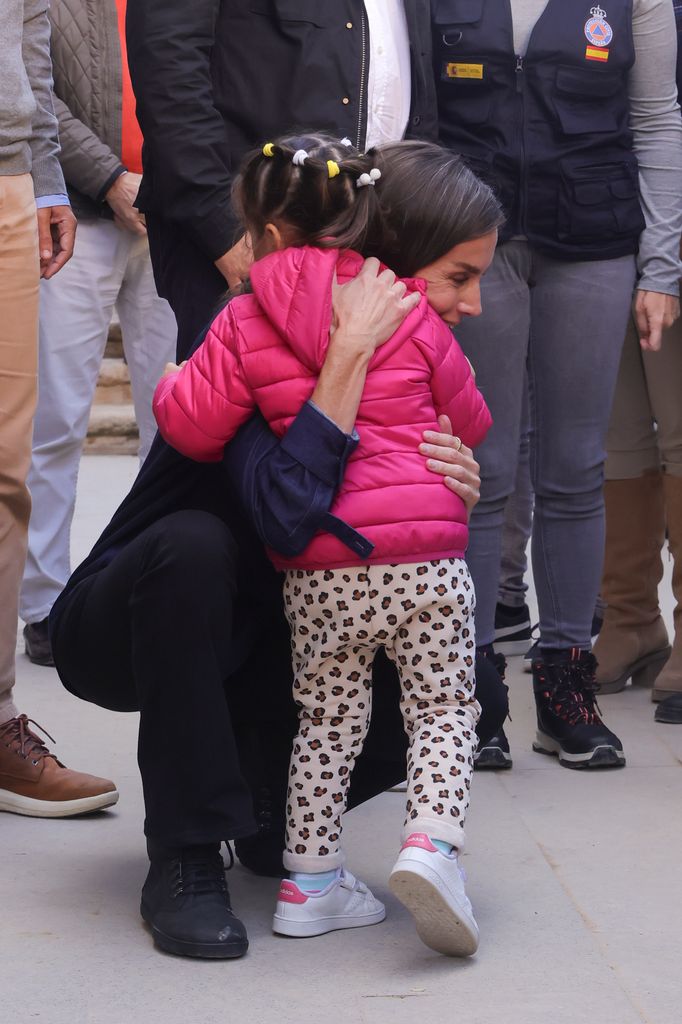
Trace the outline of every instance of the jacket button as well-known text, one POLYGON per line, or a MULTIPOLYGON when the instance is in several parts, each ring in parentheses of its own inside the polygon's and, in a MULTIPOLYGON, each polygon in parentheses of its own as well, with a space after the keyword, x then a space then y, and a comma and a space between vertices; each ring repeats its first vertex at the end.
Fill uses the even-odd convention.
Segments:
POLYGON ((342 102, 344 105, 348 105, 350 103, 350 99, 348 97, 344 97, 342 100, 342 102))
POLYGON ((349 21, 349 22, 346 23, 346 28, 350 30, 351 29, 353 28, 353 23, 349 21))
POLYGON ((412 118, 412 122, 413 126, 418 126, 421 122, 421 117, 420 115, 416 115, 412 118))

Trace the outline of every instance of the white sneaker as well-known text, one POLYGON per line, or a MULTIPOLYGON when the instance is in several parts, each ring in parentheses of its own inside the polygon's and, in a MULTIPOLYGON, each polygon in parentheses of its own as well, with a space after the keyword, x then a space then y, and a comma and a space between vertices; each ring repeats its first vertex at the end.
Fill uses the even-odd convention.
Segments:
POLYGON ((293 880, 285 879, 281 882, 276 909, 273 919, 273 932, 294 937, 308 937, 324 934, 334 930, 361 927, 378 923, 384 920, 386 912, 383 904, 377 900, 366 886, 349 872, 342 869, 339 877, 318 893, 303 892, 293 880))
POLYGON ((396 897, 401 901, 414 917, 418 934, 426 945, 443 954, 454 956, 469 956, 477 951, 479 940, 479 933, 470 902, 464 889, 464 877, 456 855, 449 856, 440 851, 424 833, 414 833, 405 841, 389 879, 389 886, 396 897))

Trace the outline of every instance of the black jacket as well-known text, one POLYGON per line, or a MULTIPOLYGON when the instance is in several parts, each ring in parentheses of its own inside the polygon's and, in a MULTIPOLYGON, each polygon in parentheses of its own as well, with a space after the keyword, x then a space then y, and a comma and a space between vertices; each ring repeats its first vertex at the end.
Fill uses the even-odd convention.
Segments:
MULTIPOLYGON (((212 261, 224 254, 234 243, 236 226, 230 203, 231 180, 246 150, 293 129, 329 130, 364 146, 367 113, 368 37, 367 16, 361 0, 127 0, 128 59, 144 138, 144 177, 139 199, 140 208, 178 222, 212 261)), ((412 105, 408 135, 435 140, 437 133, 435 90, 432 74, 429 0, 410 0, 406 4, 412 59, 412 105)))

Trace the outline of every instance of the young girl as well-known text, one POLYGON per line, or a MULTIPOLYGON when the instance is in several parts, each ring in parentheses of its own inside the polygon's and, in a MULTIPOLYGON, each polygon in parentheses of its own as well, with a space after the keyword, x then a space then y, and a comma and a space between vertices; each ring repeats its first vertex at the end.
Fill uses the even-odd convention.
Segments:
POLYGON ((380 645, 396 663, 401 680, 401 708, 409 741, 407 810, 401 851, 390 878, 391 888, 415 916, 419 934, 428 946, 454 956, 474 953, 479 935, 457 861, 463 845, 479 707, 474 696, 474 593, 466 566, 467 518, 463 501, 429 472, 418 451, 421 434, 446 413, 462 442, 471 447, 481 442, 492 422, 469 366, 446 324, 480 312, 477 283, 491 261, 502 216, 493 196, 456 157, 428 144, 400 143, 362 155, 321 135, 272 142, 246 160, 235 190, 236 202, 255 249, 250 281, 253 293, 236 297, 215 319, 202 346, 182 369, 161 379, 153 405, 162 436, 184 454, 199 460, 220 460, 224 446, 257 405, 275 432, 282 436, 314 388, 333 323, 332 290, 362 272, 364 260, 355 250, 388 254, 398 267, 403 259, 396 244, 409 206, 423 187, 438 214, 436 236, 429 241, 436 256, 419 277, 392 285, 413 307, 395 334, 371 357, 356 425, 360 442, 349 463, 327 526, 296 559, 286 560, 271 552, 275 565, 286 571, 283 596, 292 636, 295 697, 300 710, 300 727, 291 758, 285 865, 292 876, 282 882, 274 922, 275 932, 299 937, 376 923, 385 918, 384 906, 342 866, 341 820, 353 765, 369 725, 372 658, 380 645))

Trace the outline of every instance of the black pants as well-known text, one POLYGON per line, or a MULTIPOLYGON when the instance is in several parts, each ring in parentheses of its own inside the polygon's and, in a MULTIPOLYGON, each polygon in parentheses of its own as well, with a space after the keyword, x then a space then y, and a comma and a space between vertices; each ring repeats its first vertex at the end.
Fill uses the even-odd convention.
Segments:
POLYGON ((228 289, 226 281, 206 254, 178 227, 166 219, 150 213, 147 217, 147 226, 150 251, 158 294, 168 300, 176 319, 178 327, 177 354, 178 363, 185 359, 198 335, 208 326, 228 289))
MULTIPOLYGON (((53 628, 55 662, 64 685, 78 697, 115 711, 140 711, 138 755, 146 807, 145 834, 165 845, 184 845, 242 837, 256 831, 251 794, 266 786, 276 803, 283 821, 289 757, 298 722, 293 701, 289 638, 278 587, 258 586, 263 600, 245 595, 239 581, 253 560, 222 520, 206 512, 187 510, 163 517, 117 553, 109 564, 74 589, 53 628)), ((406 742, 399 710, 399 690, 396 672, 384 656, 375 658, 372 722, 364 750, 356 765, 348 805, 356 805, 406 777, 406 742)), ((478 733, 486 740, 499 728, 507 712, 506 692, 495 675, 484 680, 476 695, 483 707, 478 733)))

